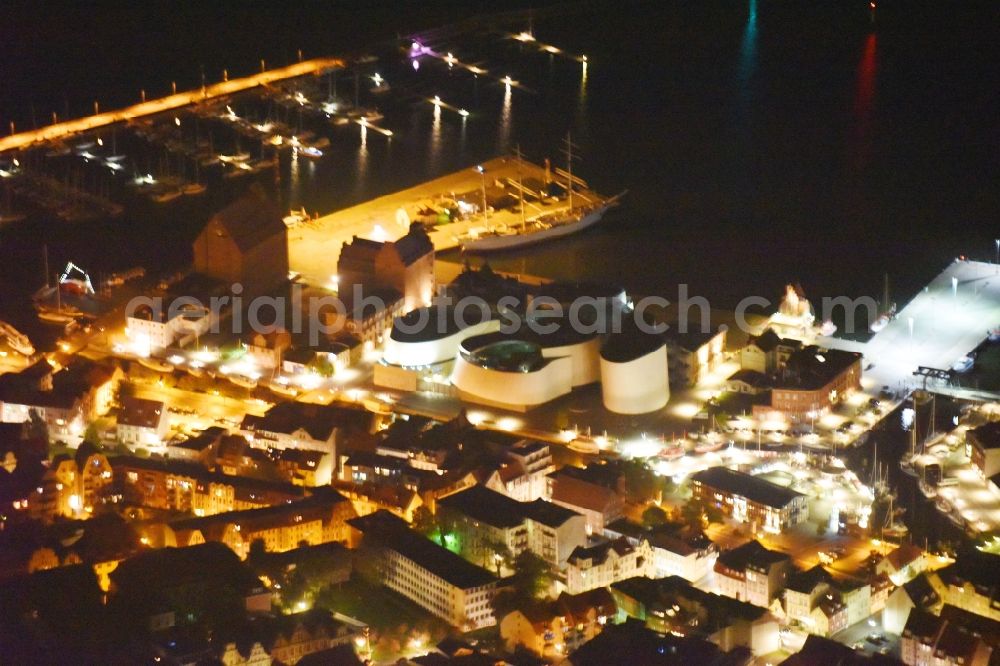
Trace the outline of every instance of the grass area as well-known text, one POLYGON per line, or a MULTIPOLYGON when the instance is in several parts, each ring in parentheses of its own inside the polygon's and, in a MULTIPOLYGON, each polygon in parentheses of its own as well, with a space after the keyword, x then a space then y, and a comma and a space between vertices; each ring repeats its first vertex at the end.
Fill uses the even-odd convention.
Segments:
POLYGON ((420 639, 422 645, 434 645, 453 630, 449 626, 400 594, 356 575, 346 583, 330 587, 320 592, 313 603, 317 607, 339 612, 357 619, 372 627, 372 644, 376 660, 395 659, 408 649, 410 643, 416 638, 420 639))
POLYGON ((404 624, 411 627, 419 625, 430 627, 434 625, 446 627, 444 623, 405 597, 383 586, 369 582, 356 576, 346 583, 326 589, 317 596, 316 605, 354 617, 368 624, 375 630, 390 630, 404 624))

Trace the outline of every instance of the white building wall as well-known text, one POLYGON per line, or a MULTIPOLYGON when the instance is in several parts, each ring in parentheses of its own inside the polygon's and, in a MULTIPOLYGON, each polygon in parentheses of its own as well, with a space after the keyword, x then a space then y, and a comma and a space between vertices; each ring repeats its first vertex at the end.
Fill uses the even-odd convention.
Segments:
POLYGON ((613 412, 624 414, 638 414, 652 412, 663 408, 669 400, 668 358, 665 344, 659 348, 639 358, 623 363, 617 363, 601 358, 600 363, 603 401, 606 408, 613 412))

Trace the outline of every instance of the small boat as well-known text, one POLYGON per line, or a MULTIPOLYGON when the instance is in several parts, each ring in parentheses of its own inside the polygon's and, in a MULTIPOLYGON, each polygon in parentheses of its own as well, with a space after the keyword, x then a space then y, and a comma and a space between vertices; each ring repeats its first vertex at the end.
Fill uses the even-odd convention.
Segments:
POLYGON ((952 369, 955 372, 960 373, 964 373, 970 370, 973 366, 975 361, 974 357, 970 355, 966 355, 959 359, 953 364, 952 369))
POLYGON ((257 380, 251 377, 238 374, 232 374, 227 377, 234 384, 247 388, 256 388, 258 384, 257 380))
POLYGON ((140 364, 150 369, 161 372, 171 372, 175 369, 173 365, 162 360, 150 357, 139 357, 138 360, 140 364))
POLYGON ((712 452, 720 450, 729 444, 727 440, 720 438, 714 439, 706 439, 701 443, 694 447, 695 452, 701 454, 712 452))
POLYGON ((822 324, 819 329, 820 335, 827 337, 831 336, 835 334, 837 330, 837 326, 830 320, 825 320, 822 324))
POLYGON ((75 320, 76 316, 80 315, 79 311, 74 311, 70 309, 39 309, 37 315, 40 320, 49 323, 54 323, 65 324, 75 320))
POLYGON ((279 381, 273 380, 267 383, 267 387, 271 390, 282 395, 293 397, 297 396, 299 393, 298 389, 287 384, 283 384, 279 381))
POLYGON ((600 453, 600 448, 597 442, 592 437, 584 436, 577 436, 567 444, 568 448, 576 452, 591 455, 595 455, 600 453))
POLYGON ((1000 341, 1000 327, 996 327, 988 330, 988 340, 991 342, 995 342, 1000 341))
POLYGON ((245 152, 241 152, 230 155, 218 155, 218 161, 225 163, 237 163, 244 162, 250 159, 250 154, 245 152))
POLYGON ((317 159, 323 157, 323 151, 318 148, 311 146, 304 146, 296 149, 299 154, 312 159, 317 159))
POLYGON ((289 211, 289 214, 283 217, 284 224, 289 228, 294 228, 306 222, 310 219, 304 207, 297 211, 293 210, 289 211))
POLYGON ((69 146, 62 142, 57 142, 52 144, 51 148, 45 152, 45 157, 51 157, 64 156, 70 154, 71 150, 69 146))
POLYGON ((883 330, 888 324, 891 320, 891 316, 887 313, 879 316, 870 326, 870 331, 873 333, 877 333, 883 330))
POLYGON ((167 190, 157 193, 151 195, 152 200, 157 203, 168 203, 177 199, 185 193, 180 189, 174 189, 170 190, 167 190))
POLYGON ((918 471, 914 467, 911 460, 907 459, 902 459, 900 462, 900 469, 906 474, 915 478, 919 476, 918 471))
POLYGON ((26 214, 20 213, 0 213, 0 225, 22 221, 26 218, 26 214))
POLYGON ((34 354, 35 350, 28 337, 6 322, 0 321, 0 337, 4 338, 9 346, 15 351, 25 356, 30 356, 34 354))
POLYGON ((207 187, 203 184, 195 182, 184 185, 181 190, 184 195, 195 195, 203 193, 206 191, 207 187))
POLYGON ((683 446, 673 446, 662 449, 658 455, 659 458, 669 461, 676 460, 684 456, 685 450, 683 446))

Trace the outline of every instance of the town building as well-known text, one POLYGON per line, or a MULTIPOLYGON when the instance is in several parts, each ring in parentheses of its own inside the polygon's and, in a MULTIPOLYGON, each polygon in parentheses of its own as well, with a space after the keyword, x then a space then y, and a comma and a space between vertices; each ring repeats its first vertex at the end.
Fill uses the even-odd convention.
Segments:
POLYGON ((548 481, 546 498, 555 503, 585 515, 587 534, 602 535, 606 526, 624 515, 624 476, 615 468, 609 465, 592 464, 585 468, 566 466, 548 475, 548 481))
POLYGON ((718 466, 705 469, 691 475, 692 496, 698 500, 715 505, 737 521, 748 523, 752 531, 762 530, 766 532, 779 533, 791 526, 804 522, 808 517, 808 505, 806 496, 793 490, 750 475, 724 467, 718 466))
POLYGON ((318 319, 323 323, 331 340, 343 335, 352 336, 360 341, 363 349, 367 351, 382 344, 390 333, 395 319, 403 313, 404 301, 401 292, 391 288, 359 288, 355 291, 339 291, 339 307, 319 307, 318 319))
POLYGON ((901 585, 911 580, 922 573, 926 569, 927 563, 925 552, 919 547, 910 543, 904 543, 899 546, 880 559, 876 564, 876 573, 888 576, 896 586, 901 585))
POLYGON ((717 547, 701 532, 689 533, 675 526, 669 525, 647 528, 623 518, 611 523, 605 527, 604 534, 609 538, 624 537, 637 546, 640 540, 647 540, 652 548, 654 564, 654 575, 658 578, 678 576, 692 582, 700 580, 712 572, 718 553, 717 547))
POLYGON ((772 385, 769 401, 765 404, 755 404, 752 409, 755 416, 763 421, 789 418, 793 420, 807 420, 832 407, 849 394, 861 388, 861 353, 822 348, 815 346, 807 346, 793 352, 778 371, 770 376, 772 385))
POLYGON ((576 595, 563 593, 555 600, 517 609, 504 616, 499 623, 500 636, 509 652, 513 652, 519 647, 526 648, 536 654, 549 659, 558 659, 579 647, 602 631, 606 624, 614 619, 616 612, 615 600, 606 588, 598 588, 576 595))
POLYGON ((291 335, 285 330, 281 328, 276 328, 268 332, 254 332, 248 336, 245 346, 246 357, 257 366, 268 369, 281 368, 284 353, 291 347, 291 335))
POLYGON ((966 438, 968 454, 971 460, 972 466, 985 480, 1000 474, 1000 421, 992 421, 966 431, 966 438))
POLYGON ((683 333, 672 327, 665 333, 669 365, 669 375, 672 386, 683 387, 693 387, 706 378, 725 361, 726 330, 706 331, 691 331, 683 333))
POLYGON ((168 297, 155 306, 143 303, 126 311, 125 335, 133 351, 141 357, 159 353, 174 346, 184 346, 211 330, 213 322, 218 321, 211 310, 187 295, 176 297, 168 297))
POLYGON ((200 517, 179 519, 166 523, 162 539, 149 530, 151 543, 162 546, 186 546, 213 541, 224 543, 244 560, 249 554, 251 545, 256 541, 261 541, 268 552, 284 552, 306 545, 316 545, 329 542, 345 542, 349 537, 347 521, 356 515, 350 502, 338 493, 328 491, 297 501, 258 508, 219 513, 200 517))
POLYGON ((555 471, 550 446, 544 442, 533 440, 521 440, 505 451, 506 459, 484 485, 520 502, 527 502, 546 497, 548 483, 547 476, 555 471))
POLYGON ((567 666, 605 666, 609 664, 680 664, 715 666, 744 666, 752 662, 753 656, 748 649, 740 647, 725 652, 711 641, 697 636, 665 634, 649 629, 642 621, 630 619, 621 624, 607 625, 601 633, 570 654, 561 664, 567 666))
POLYGON ((755 540, 719 554, 714 570, 717 575, 720 593, 726 596, 769 609, 772 603, 783 591, 792 568, 791 560, 788 555, 767 549, 755 540))
POLYGON ((485 566, 490 566, 496 544, 503 544, 514 557, 529 550, 556 568, 561 567, 575 550, 586 543, 585 519, 581 514, 539 498, 531 502, 519 502, 483 486, 478 485, 440 499, 437 503, 439 520, 449 531, 453 531, 462 545, 463 553, 472 561, 482 561, 485 566))
POLYGON ((648 542, 644 540, 633 546, 627 538, 619 538, 612 541, 606 541, 590 546, 578 546, 568 558, 566 570, 566 590, 572 595, 596 588, 609 586, 613 583, 637 576, 651 577, 654 573, 653 554, 648 542))
POLYGON ((463 630, 471 630, 496 625, 492 603, 498 584, 496 577, 488 571, 469 562, 411 530, 403 520, 385 511, 378 512, 348 521, 351 526, 364 534, 364 547, 371 549, 378 560, 378 570, 382 584, 408 598, 434 615, 463 630))
POLYGON ((132 396, 128 396, 121 399, 121 407, 117 420, 117 437, 120 442, 132 448, 162 447, 169 430, 169 413, 162 401, 149 400, 132 396))
POLYGON ((679 577, 672 576, 658 579, 636 577, 613 583, 610 587, 620 614, 617 619, 634 618, 645 623, 647 627, 658 632, 701 637, 714 643, 724 650, 746 648, 756 655, 770 654, 780 646, 777 620, 767 609, 699 589, 679 577))
POLYGON ((413 223, 406 234, 395 241, 381 242, 355 236, 352 241, 342 246, 337 265, 340 292, 343 298, 356 285, 364 286, 365 290, 377 288, 394 290, 401 295, 403 302, 401 309, 403 314, 417 308, 429 306, 435 293, 434 260, 434 247, 422 223, 413 223))
POLYGON ((1000 555, 975 549, 959 552, 955 562, 935 572, 931 577, 932 582, 941 581, 934 586, 946 604, 995 620, 1000 622, 1000 555))
POLYGON ((804 626, 808 631, 815 628, 813 613, 831 586, 832 578, 821 565, 817 565, 808 570, 793 573, 789 576, 784 592, 784 609, 787 618, 804 626))
POLYGON ((19 372, 0 375, 0 423, 26 423, 34 417, 45 424, 50 440, 78 444, 87 424, 110 409, 116 389, 122 378, 121 370, 110 365, 79 359, 57 372, 44 358, 19 372))
POLYGON ((167 460, 127 456, 116 456, 109 459, 113 471, 117 495, 115 500, 126 505, 194 513, 197 517, 230 511, 260 507, 297 500, 305 496, 303 488, 292 484, 239 476, 227 475, 220 471, 210 471, 201 464, 178 460, 167 460))
POLYGON ((912 609, 902 634, 900 644, 902 661, 909 666, 987 666, 996 663, 996 654, 1000 654, 1000 622, 945 604, 939 617, 918 609, 912 609))
POLYGON ((241 284, 243 298, 268 294, 287 283, 289 269, 287 231, 281 211, 258 188, 251 188, 247 193, 213 216, 195 240, 193 246, 194 272, 220 281, 227 285, 241 284))
POLYGON ((264 448, 283 449, 291 448, 325 452, 336 456, 338 437, 344 437, 353 433, 374 431, 373 415, 368 410, 332 405, 320 405, 297 402, 280 402, 272 407, 262 416, 247 414, 240 425, 239 432, 255 446, 264 448))
POLYGON ((929 575, 925 573, 902 585, 895 587, 888 596, 882 617, 882 623, 885 631, 898 635, 902 634, 910 614, 913 608, 937 615, 943 605, 942 599, 932 583, 929 575))
POLYGON ((769 327, 761 335, 749 337, 747 344, 740 350, 740 365, 742 370, 750 370, 766 376, 772 374, 784 366, 791 354, 803 347, 799 340, 782 338, 769 327))

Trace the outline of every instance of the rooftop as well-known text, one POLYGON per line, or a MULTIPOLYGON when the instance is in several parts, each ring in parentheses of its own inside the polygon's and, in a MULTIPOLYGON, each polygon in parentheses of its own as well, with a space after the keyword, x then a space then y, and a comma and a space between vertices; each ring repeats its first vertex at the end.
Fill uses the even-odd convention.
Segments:
POLYGON ((736 571, 744 571, 748 568, 767 569, 777 563, 790 561, 789 555, 767 549, 754 539, 736 548, 720 553, 717 563, 726 568, 736 571))
POLYGON ((251 188, 246 194, 224 208, 213 217, 209 224, 216 222, 220 223, 234 240, 240 250, 247 251, 274 235, 287 233, 281 211, 258 188, 251 188))
POLYGON ((144 428, 157 428, 165 414, 165 407, 163 402, 129 396, 122 399, 122 407, 118 417, 118 424, 144 428))
POLYGON ((803 494, 756 477, 724 467, 717 466, 705 469, 692 474, 691 479, 696 482, 725 493, 744 497, 750 501, 766 506, 779 509, 783 508, 796 499, 804 496, 803 494))
POLYGON ((783 371, 777 377, 776 386, 781 389, 817 390, 822 388, 852 365, 861 361, 862 353, 831 349, 825 349, 812 345, 800 349, 792 353, 787 360, 783 371))
POLYGON ((371 414, 365 410, 334 405, 320 405, 297 402, 281 402, 273 407, 263 416, 247 414, 241 425, 241 429, 251 431, 264 431, 289 435, 303 429, 316 441, 327 441, 339 427, 354 430, 367 430, 371 421, 371 414))
POLYGON ((411 530, 406 522, 385 510, 380 510, 366 516, 350 519, 348 523, 368 536, 374 536, 383 547, 393 550, 429 572, 456 587, 463 589, 488 585, 497 581, 496 577, 488 571, 471 563, 443 547, 411 530))
POLYGON ((968 431, 967 435, 971 436, 975 443, 981 448, 985 450, 1000 448, 1000 421, 992 421, 968 431))

